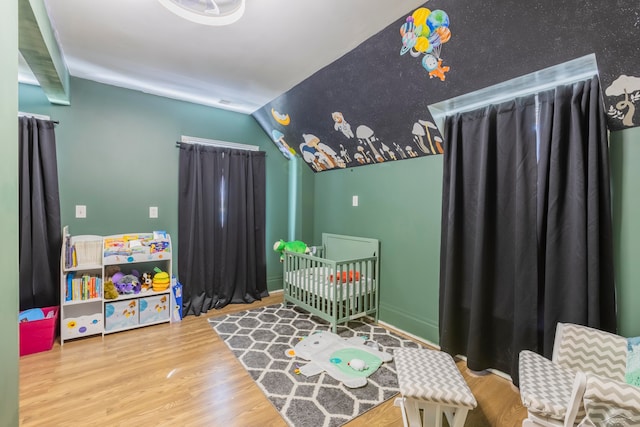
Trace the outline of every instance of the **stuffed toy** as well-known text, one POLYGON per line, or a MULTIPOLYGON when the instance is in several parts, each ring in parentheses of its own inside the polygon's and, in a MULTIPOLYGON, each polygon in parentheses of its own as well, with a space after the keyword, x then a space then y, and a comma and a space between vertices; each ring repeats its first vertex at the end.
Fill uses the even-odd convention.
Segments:
POLYGON ((128 274, 119 279, 115 284, 115 286, 119 294, 136 294, 140 292, 141 286, 140 282, 136 276, 131 274, 128 274))
MULTIPOLYGON (((359 271, 355 271, 355 275, 353 270, 349 270, 347 274, 347 271, 342 271, 341 277, 342 279, 342 283, 346 283, 347 281, 352 282, 354 281, 354 275, 356 281, 360 281, 360 273, 359 271)), ((329 274, 329 279, 332 283, 334 279, 333 274, 329 274)), ((340 281, 340 274, 337 275, 337 280, 340 281)))
POLYGON ((109 280, 104 283, 104 298, 107 299, 117 299, 119 294, 114 284, 111 280, 109 280))
POLYGON ((274 251, 280 253, 280 262, 284 262, 284 251, 299 253, 303 253, 307 254, 310 253, 310 249, 304 242, 296 240, 287 242, 281 239, 279 241, 275 242, 273 247, 274 251))
POLYGON ((153 276, 153 280, 152 284, 153 290, 157 292, 166 290, 170 284, 170 279, 168 273, 161 270, 157 267, 155 267, 154 270, 157 273, 153 276))
POLYGON ((365 361, 361 359, 355 358, 350 360, 347 364, 349 367, 357 371, 363 371, 369 368, 367 366, 365 361))
POLYGON ((117 273, 121 273, 120 267, 116 265, 109 265, 105 267, 105 276, 107 280, 111 280, 115 283, 118 279, 122 277, 121 275, 116 276, 116 280, 113 280, 113 276, 117 274, 117 273))
POLYGON ((140 278, 141 285, 142 291, 147 291, 151 289, 152 289, 153 281, 153 273, 150 271, 145 271, 147 272, 143 272, 140 278))

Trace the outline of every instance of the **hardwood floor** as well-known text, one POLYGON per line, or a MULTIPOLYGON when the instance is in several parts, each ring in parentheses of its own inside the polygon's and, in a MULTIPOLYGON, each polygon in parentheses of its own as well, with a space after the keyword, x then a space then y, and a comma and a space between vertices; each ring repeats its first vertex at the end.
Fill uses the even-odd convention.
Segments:
MULTIPOLYGON (((20 357, 20 426, 171 426, 278 427, 287 425, 248 374, 207 322, 206 318, 282 302, 282 294, 275 294, 258 303, 250 305, 230 305, 221 310, 213 310, 199 317, 187 316, 182 322, 154 326, 108 335, 68 341, 62 346, 57 342, 50 351, 20 357)), ((475 377, 469 375, 463 362, 457 363, 480 404, 467 418, 466 426, 520 426, 526 415, 517 392, 508 381, 494 375, 475 377)), ((347 427, 403 426, 400 412, 391 399, 348 423, 347 427)))

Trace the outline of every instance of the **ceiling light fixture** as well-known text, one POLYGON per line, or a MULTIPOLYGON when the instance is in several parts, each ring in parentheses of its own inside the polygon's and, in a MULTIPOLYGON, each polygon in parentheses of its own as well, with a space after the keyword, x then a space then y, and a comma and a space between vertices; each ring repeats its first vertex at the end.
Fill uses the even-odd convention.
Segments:
POLYGON ((243 16, 245 9, 245 0, 158 0, 163 6, 173 13, 183 18, 193 22, 206 25, 219 26, 232 24, 238 20, 243 16))

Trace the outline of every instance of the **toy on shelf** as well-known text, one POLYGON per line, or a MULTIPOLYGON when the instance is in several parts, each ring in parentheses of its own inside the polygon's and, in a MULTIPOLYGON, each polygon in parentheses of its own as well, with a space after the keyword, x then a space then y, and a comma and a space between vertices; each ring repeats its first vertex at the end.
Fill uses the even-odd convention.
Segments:
POLYGON ((104 283, 104 298, 107 299, 117 299, 119 295, 119 294, 114 284, 111 280, 109 280, 104 283))
POLYGON ((153 282, 152 284, 153 290, 157 292, 167 290, 170 284, 170 279, 168 273, 163 271, 157 267, 155 267, 154 270, 156 273, 153 278, 153 282))
POLYGON ((141 286, 140 282, 136 276, 132 274, 128 274, 123 276, 116 282, 115 281, 115 286, 119 294, 136 294, 140 292, 141 286))
POLYGON ((151 271, 147 271, 142 273, 140 277, 141 286, 141 290, 144 292, 152 289, 153 285, 153 274, 151 271))
POLYGON ((111 280, 115 282, 124 275, 121 272, 119 266, 115 265, 110 265, 105 267, 105 280, 111 280), (118 274, 116 273, 121 273, 122 275, 119 275, 114 281, 114 275, 118 274))

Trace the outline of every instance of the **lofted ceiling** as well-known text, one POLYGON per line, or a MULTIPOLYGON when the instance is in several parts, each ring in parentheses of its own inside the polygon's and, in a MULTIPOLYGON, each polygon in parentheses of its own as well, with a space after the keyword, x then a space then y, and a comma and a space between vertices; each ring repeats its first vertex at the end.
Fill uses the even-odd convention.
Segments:
MULTIPOLYGON (((76 77, 173 98, 250 114, 339 58, 410 11, 423 4, 425 0, 246 0, 245 16, 229 26, 211 26, 194 23, 177 16, 162 6, 158 0, 120 0, 98 1, 76 0, 39 0, 44 2, 51 25, 70 75, 76 77)), ((22 69, 26 71, 26 64, 22 62, 22 69)))

